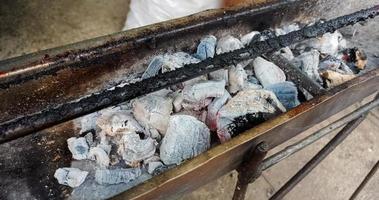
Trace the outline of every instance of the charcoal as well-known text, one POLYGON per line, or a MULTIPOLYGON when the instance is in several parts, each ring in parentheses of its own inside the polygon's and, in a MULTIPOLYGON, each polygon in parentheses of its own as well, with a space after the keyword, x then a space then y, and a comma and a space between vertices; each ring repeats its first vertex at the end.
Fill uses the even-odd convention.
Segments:
POLYGON ((163 163, 158 161, 154 161, 156 162, 149 162, 147 165, 147 170, 149 174, 154 174, 155 171, 159 168, 164 167, 163 163))
POLYGON ((241 37, 241 41, 244 46, 248 46, 250 43, 252 41, 256 39, 259 39, 260 36, 260 32, 256 31, 253 31, 241 37))
POLYGON ((140 176, 141 176, 142 172, 140 168, 130 168, 126 169, 115 169, 111 170, 101 169, 96 170, 95 175, 95 179, 97 183, 102 185, 104 184, 108 184, 113 185, 111 184, 127 183, 132 181, 136 179, 140 176))
POLYGON ((286 109, 291 109, 299 105, 300 105, 300 103, 298 99, 298 92, 296 87, 294 83, 287 81, 286 82, 278 83, 271 85, 270 85, 264 89, 266 89, 272 91, 283 105, 286 109))
POLYGON ((159 55, 159 56, 154 57, 143 74, 141 78, 144 79, 152 77, 156 75, 161 71, 163 65, 164 60, 163 56, 159 55))
POLYGON ((220 54, 236 50, 244 47, 240 40, 230 35, 227 35, 227 36, 220 38, 218 42, 217 43, 216 50, 216 54, 220 54))
POLYGON ((287 34, 294 31, 300 30, 300 28, 299 24, 295 23, 287 25, 286 25, 279 28, 276 28, 275 31, 275 35, 278 36, 287 34))
POLYGON ((198 120, 194 117, 186 115, 174 115, 171 116, 166 135, 163 139, 160 148, 160 156, 163 163, 167 165, 176 164, 180 164, 183 160, 192 158, 207 150, 210 146, 210 133, 208 127, 203 123, 198 120))
POLYGON ((85 138, 83 137, 75 138, 77 137, 72 137, 68 139, 67 140, 68 147, 72 155, 72 156, 74 159, 79 160, 87 159, 89 150, 89 146, 85 138))
POLYGON ((322 79, 320 77, 318 70, 319 62, 319 58, 320 54, 319 52, 315 50, 311 50, 311 51, 303 53, 294 59, 292 60, 293 64, 301 70, 309 77, 315 81, 322 83, 322 79))
POLYGON ((105 135, 114 136, 118 134, 122 134, 125 132, 134 132, 138 131, 143 132, 144 130, 141 126, 134 118, 130 111, 128 111, 117 109, 109 109, 102 112, 101 116, 97 119, 97 123, 100 128, 107 134, 105 135))
POLYGON ((289 61, 293 60, 294 58, 294 57, 293 53, 289 47, 286 47, 279 50, 280 51, 275 52, 276 55, 280 55, 287 59, 289 61))
POLYGON ((176 52, 178 53, 170 54, 165 54, 163 57, 163 63, 161 69, 163 74, 164 73, 170 71, 172 71, 182 67, 187 64, 196 63, 200 62, 200 60, 191 56, 190 54, 183 52, 176 52))
POLYGON ((273 92, 266 90, 249 90, 244 90, 238 93, 233 98, 229 100, 227 104, 222 107, 219 111, 217 115, 217 133, 222 143, 231 138, 231 134, 228 125, 232 124, 235 119, 242 116, 246 116, 247 114, 264 113, 269 113, 273 114, 279 111, 285 112, 286 110, 281 103, 277 98, 273 92))
POLYGON ((265 87, 272 84, 283 82, 287 79, 283 71, 277 66, 271 62, 270 62, 266 60, 261 57, 258 57, 253 61, 254 71, 257 78, 262 85, 264 87, 265 87))
POLYGON ((139 135, 136 133, 128 133, 123 135, 119 144, 118 154, 122 156, 122 158, 125 160, 126 164, 133 166, 138 166, 140 161, 141 161, 150 157, 154 155, 156 148, 157 143, 151 138, 145 138, 141 139, 139 135))
POLYGON ((60 168, 55 171, 54 176, 58 181, 59 184, 66 185, 72 187, 72 188, 80 186, 85 180, 88 174, 88 172, 75 168, 60 168))
POLYGON ((199 45, 198 45, 196 54, 193 56, 201 60, 205 60, 207 58, 213 58, 215 54, 215 49, 217 41, 217 39, 215 36, 211 35, 207 36, 202 39, 201 40, 199 45))
POLYGON ((247 81, 247 75, 242 65, 238 64, 237 65, 236 67, 232 66, 229 69, 228 74, 229 80, 229 84, 228 91, 232 94, 233 94, 243 89, 246 81, 247 81))
POLYGON ((326 81, 326 87, 330 88, 339 85, 356 77, 356 75, 343 74, 333 71, 329 70, 327 70, 323 72, 322 71, 321 75, 326 81))
POLYGON ((102 168, 107 168, 109 166, 110 160, 108 153, 103 149, 99 147, 92 147, 89 152, 88 157, 89 159, 96 160, 96 163, 102 168))
POLYGON ((165 134, 169 118, 173 110, 172 99, 168 97, 157 94, 152 93, 136 100, 133 105, 133 113, 138 122, 142 125, 147 129, 153 128, 158 130, 161 134, 165 134))
POLYGON ((208 105, 208 110, 206 119, 206 123, 210 130, 215 131, 217 128, 217 114, 218 112, 225 103, 230 99, 231 99, 231 95, 225 90, 223 96, 215 98, 212 102, 212 103, 208 105))
POLYGON ((185 99, 182 103, 182 107, 186 110, 190 110, 199 111, 206 107, 212 102, 212 98, 206 98, 199 101, 195 102, 189 102, 186 100, 185 99))
POLYGON ((188 102, 191 102, 196 103, 210 97, 219 97, 223 95, 225 86, 225 81, 205 81, 196 84, 192 86, 185 87, 182 92, 183 94, 183 99, 188 102))

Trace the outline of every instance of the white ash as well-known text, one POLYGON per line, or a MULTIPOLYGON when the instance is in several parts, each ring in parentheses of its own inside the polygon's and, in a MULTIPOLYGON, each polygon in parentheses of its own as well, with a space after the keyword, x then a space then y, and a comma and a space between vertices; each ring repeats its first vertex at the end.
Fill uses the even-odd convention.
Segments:
POLYGON ((150 174, 154 174, 155 171, 160 168, 164 167, 163 163, 159 161, 155 161, 153 162, 149 162, 147 165, 147 172, 150 174))
POLYGON ((142 172, 140 168, 130 168, 126 169, 111 169, 113 170, 102 169, 96 170, 95 175, 95 179, 97 183, 102 184, 113 184, 126 183, 130 182, 134 180, 142 174, 142 172))
POLYGON ((293 64, 300 69, 307 75, 312 79, 317 82, 322 83, 322 81, 319 75, 318 68, 319 64, 319 60, 320 54, 317 50, 311 50, 311 51, 303 53, 292 60, 293 64))
POLYGON ((91 131, 95 131, 97 128, 96 123, 96 119, 99 117, 100 113, 99 112, 96 112, 89 114, 77 119, 78 120, 74 120, 76 127, 80 128, 80 134, 83 133, 89 132, 91 131))
POLYGON ((182 104, 184 100, 183 96, 181 92, 177 92, 173 97, 173 104, 174 112, 179 112, 182 108, 182 104))
POLYGON ((88 174, 88 172, 75 168, 60 168, 56 170, 54 176, 58 181, 58 183, 72 187, 72 188, 80 186, 85 180, 88 174))
POLYGON ((122 157, 128 165, 133 166, 139 166, 140 161, 141 161, 150 157, 154 155, 156 148, 157 143, 151 138, 141 139, 139 135, 135 133, 127 133, 122 136, 120 143, 118 151, 119 155, 122 155, 122 157))
POLYGON ((294 31, 300 30, 300 28, 299 24, 295 23, 291 24, 282 26, 279 28, 275 28, 275 35, 278 36, 287 34, 294 31))
POLYGON ((203 122, 205 122, 207 117, 207 111, 205 110, 183 110, 179 112, 174 114, 175 115, 186 115, 194 117, 200 121, 203 122))
POLYGON ((229 81, 228 72, 229 71, 225 69, 222 69, 209 73, 209 79, 212 80, 224 80, 227 84, 229 81))
POLYGON ((172 71, 176 69, 180 68, 187 64, 196 63, 200 62, 200 60, 196 58, 193 57, 187 53, 183 52, 178 52, 171 55, 169 54, 164 55, 163 58, 162 73, 169 72, 167 71, 172 71))
POLYGON ((184 110, 190 110, 199 111, 206 107, 212 102, 212 98, 205 98, 205 99, 195 102, 189 102, 184 100, 182 103, 182 106, 184 110))
POLYGON ((90 159, 95 160, 98 165, 102 168, 107 168, 109 166, 110 160, 108 153, 103 149, 99 147, 92 147, 89 152, 88 157, 90 159))
POLYGON ((153 94, 150 94, 136 100, 133 105, 133 113, 135 117, 144 127, 148 129, 153 128, 158 130, 161 134, 165 134, 167 128, 168 120, 173 109, 172 99, 166 96, 162 96, 153 94))
POLYGON ((277 66, 273 63, 266 60, 261 57, 257 57, 253 62, 254 70, 254 72, 257 78, 262 85, 263 87, 267 87, 269 85, 277 83, 283 82, 287 79, 283 71, 277 66))
POLYGON ((185 87, 182 92, 183 94, 183 99, 188 102, 195 102, 193 103, 199 102, 207 98, 212 97, 219 97, 223 95, 225 86, 225 81, 205 81, 196 84, 192 86, 185 87))
POLYGON ((170 118, 169 125, 165 136, 162 141, 160 148, 160 156, 163 163, 167 165, 174 164, 180 164, 183 160, 192 158, 207 150, 210 146, 210 133, 208 127, 203 123, 191 116, 183 115, 175 115, 170 118))
POLYGON ((72 155, 72 157, 77 160, 80 160, 87 159, 89 150, 89 146, 87 143, 86 139, 83 137, 75 138, 77 137, 72 137, 68 139, 67 140, 68 147, 72 155))
POLYGON ((289 61, 290 61, 294 59, 294 55, 290 48, 288 47, 286 47, 279 50, 280 51, 275 52, 275 54, 280 55, 287 59, 289 61))
POLYGON ((307 41, 298 44, 296 48, 300 48, 300 51, 303 52, 305 48, 312 48, 317 50, 322 54, 332 55, 334 56, 338 54, 339 49, 346 47, 346 41, 344 41, 340 32, 338 31, 333 32, 335 33, 326 33, 321 37, 317 38, 313 38, 307 41))

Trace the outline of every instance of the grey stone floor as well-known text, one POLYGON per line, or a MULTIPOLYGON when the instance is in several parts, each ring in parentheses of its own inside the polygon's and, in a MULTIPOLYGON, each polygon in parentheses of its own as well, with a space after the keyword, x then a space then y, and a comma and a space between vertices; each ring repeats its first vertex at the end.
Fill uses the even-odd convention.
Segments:
MULTIPOLYGON (((120 31, 124 22, 128 8, 128 0, 109 0, 105 2, 98 0, 80 0, 51 1, 37 0, 30 1, 12 0, 3 0, 0 7, 0 60, 44 49, 50 48, 120 31)), ((379 158, 379 109, 375 109, 359 127, 332 153, 317 167, 292 191, 284 199, 347 199, 379 158)), ((330 140, 335 133, 333 133, 286 160, 266 171, 257 181, 250 185, 247 195, 247 199, 266 199, 283 184, 330 140)), ((184 195, 181 199, 185 200, 200 199, 230 199, 234 190, 236 178, 236 172, 232 172, 209 184, 189 194, 184 195)), ((379 199, 379 172, 373 178, 357 199, 379 199)), ((323 126, 323 123, 286 143, 287 145, 323 126)))

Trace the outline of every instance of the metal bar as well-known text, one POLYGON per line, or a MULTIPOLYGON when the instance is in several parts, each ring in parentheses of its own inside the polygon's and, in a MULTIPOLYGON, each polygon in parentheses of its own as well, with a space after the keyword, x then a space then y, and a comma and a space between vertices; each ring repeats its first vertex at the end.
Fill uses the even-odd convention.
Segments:
POLYGON ((213 58, 210 58, 196 64, 189 64, 177 70, 159 75, 134 83, 126 85, 122 85, 83 97, 83 98, 61 104, 51 108, 47 108, 38 112, 6 121, 0 124, 0 143, 29 134, 35 131, 99 110, 144 95, 196 77, 202 75, 221 69, 233 64, 236 64, 243 60, 254 58, 265 53, 268 53, 301 41, 321 35, 328 32, 332 32, 340 28, 377 16, 379 13, 379 5, 374 7, 330 20, 322 23, 317 23, 313 25, 304 27, 303 29, 263 41, 252 43, 247 47, 234 51, 218 55, 213 58))
POLYGON ((254 150, 249 156, 247 160, 241 164, 239 168, 237 168, 238 174, 238 178, 233 197, 233 200, 244 200, 248 185, 254 178, 259 176, 259 171, 260 173, 259 167, 261 163, 266 155, 269 149, 268 144, 265 142, 261 142, 256 146, 254 150))
POLYGON ((321 129, 314 133, 308 136, 302 140, 289 146, 288 146, 281 151, 269 157, 262 162, 261 168, 263 171, 269 168, 283 160, 287 158, 311 144, 317 141, 329 133, 336 129, 341 127, 347 123, 355 119, 368 112, 375 107, 379 106, 379 99, 376 99, 366 104, 351 113, 321 129))
POLYGON ((354 192, 349 199, 350 200, 354 200, 362 190, 365 186, 378 170, 379 168, 379 161, 378 161, 366 176, 359 186, 358 187, 354 192))
POLYGON ((347 124, 329 143, 325 146, 309 161, 287 182, 269 199, 272 200, 277 200, 281 199, 289 192, 305 177, 324 159, 354 130, 365 118, 365 114, 347 124))
POLYGON ((269 55, 269 60, 276 64, 279 68, 281 68, 288 76, 286 77, 297 85, 305 89, 310 92, 313 96, 317 95, 321 95, 327 91, 320 85, 310 78, 305 74, 300 69, 296 67, 285 58, 283 56, 274 54, 270 56, 269 55))

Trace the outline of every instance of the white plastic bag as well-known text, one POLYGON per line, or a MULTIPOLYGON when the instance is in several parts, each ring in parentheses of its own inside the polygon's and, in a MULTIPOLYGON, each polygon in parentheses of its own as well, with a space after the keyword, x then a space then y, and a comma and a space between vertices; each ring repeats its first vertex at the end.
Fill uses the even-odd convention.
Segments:
POLYGON ((130 10, 127 17, 123 30, 134 28, 164 21, 185 16, 189 15, 209 9, 221 8, 222 0, 132 0, 130 4, 130 10))

